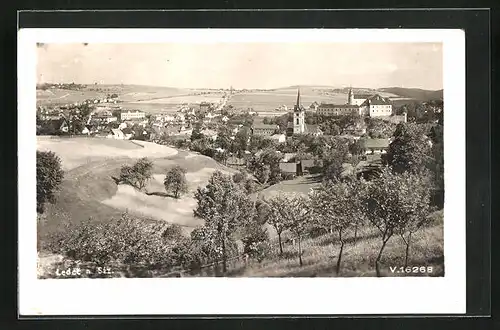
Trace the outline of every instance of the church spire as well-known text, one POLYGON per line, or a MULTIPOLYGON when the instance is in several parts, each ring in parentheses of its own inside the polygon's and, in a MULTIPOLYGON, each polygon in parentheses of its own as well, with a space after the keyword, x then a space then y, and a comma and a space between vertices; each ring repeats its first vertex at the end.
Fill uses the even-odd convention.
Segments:
POLYGON ((296 108, 300 108, 301 104, 300 97, 300 88, 299 86, 298 91, 296 104, 296 108))

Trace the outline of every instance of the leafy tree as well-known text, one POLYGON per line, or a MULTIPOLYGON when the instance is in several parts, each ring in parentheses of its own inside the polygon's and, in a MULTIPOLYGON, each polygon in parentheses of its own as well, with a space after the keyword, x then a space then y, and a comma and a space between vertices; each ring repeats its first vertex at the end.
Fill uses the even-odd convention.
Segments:
POLYGON ((357 114, 350 114, 346 115, 340 116, 335 120, 335 124, 339 127, 340 131, 340 134, 342 134, 348 129, 354 126, 360 122, 361 121, 361 117, 357 114))
POLYGON ((219 249, 223 267, 223 274, 227 271, 227 264, 228 253, 227 249, 228 243, 234 242, 232 236, 238 228, 243 226, 253 218, 254 208, 253 203, 239 185, 235 183, 230 176, 222 174, 220 171, 216 171, 209 180, 207 186, 202 188, 198 188, 194 198, 197 200, 197 206, 194 211, 194 215, 205 220, 205 226, 210 233, 214 240, 215 247, 219 249))
POLYGON ((231 146, 232 142, 231 137, 231 133, 227 127, 228 126, 220 126, 218 131, 217 136, 215 143, 216 146, 225 150, 228 150, 231 146))
POLYGON ((414 173, 419 173, 429 164, 430 148, 429 140, 425 135, 421 127, 417 124, 403 123, 399 123, 394 134, 394 138, 389 147, 386 158, 388 164, 392 167, 395 172, 400 173, 407 171, 414 173))
POLYGON ((405 244, 405 260, 404 267, 408 265, 412 235, 420 229, 430 223, 430 219, 428 216, 430 212, 430 178, 422 175, 417 176, 413 175, 407 175, 403 177, 404 181, 412 190, 411 195, 407 197, 406 205, 404 205, 406 213, 406 217, 402 219, 397 229, 399 235, 405 244))
POLYGON ((200 123, 196 123, 192 131, 191 137, 191 141, 193 142, 196 140, 202 139, 203 138, 203 134, 201 132, 201 125, 200 123))
POLYGON ((47 202, 51 203, 55 203, 55 194, 58 190, 63 179, 64 173, 61 167, 61 160, 54 152, 48 151, 36 151, 37 169, 36 175, 37 183, 37 212, 41 214, 45 212, 45 205, 47 202))
POLYGON ((148 181, 152 176, 153 163, 149 159, 145 158, 141 158, 132 166, 126 165, 122 166, 120 173, 120 182, 128 184, 140 190, 144 189, 148 181))
POLYGON ((309 200, 303 196, 296 194, 282 194, 274 203, 274 207, 281 203, 278 213, 281 220, 292 233, 298 242, 298 249, 299 265, 303 267, 302 253, 303 255, 301 244, 303 236, 306 234, 311 225, 310 223, 312 210, 309 203, 309 200))
POLYGON ((261 152, 253 156, 249 161, 248 165, 248 169, 253 173, 260 183, 264 184, 267 183, 274 184, 280 182, 281 178, 281 171, 279 165, 280 160, 282 159, 282 155, 273 149, 266 149, 261 152))
POLYGON ((384 168, 381 172, 380 177, 368 183, 366 193, 362 199, 364 206, 364 212, 366 217, 371 224, 379 230, 382 243, 376 259, 375 267, 377 276, 381 276, 380 269, 380 261, 385 247, 387 243, 393 235, 403 232, 409 234, 408 228, 417 228, 413 226, 422 214, 421 210, 425 211, 425 206, 426 190, 425 186, 426 182, 420 175, 407 172, 400 174, 395 173, 388 168, 384 168))
POLYGON ((326 180, 334 180, 340 177, 343 169, 342 164, 347 161, 348 153, 348 145, 343 141, 339 139, 335 139, 330 141, 330 145, 324 147, 322 152, 323 166, 323 175, 326 180))
POLYGON ((168 171, 166 175, 164 180, 164 184, 166 191, 170 191, 174 194, 174 198, 178 198, 184 193, 188 193, 188 187, 185 175, 187 171, 179 165, 176 165, 168 171))
POLYGON ((396 124, 388 121, 377 118, 368 117, 366 118, 367 124, 367 133, 370 138, 388 138, 393 135, 396 128, 396 124))
MULTIPOLYGON (((336 268, 338 276, 341 271, 341 264, 344 247, 346 240, 345 233, 347 229, 354 226, 356 231, 358 226, 363 218, 360 209, 361 204, 359 201, 361 189, 360 188, 361 182, 356 180, 348 181, 337 181, 324 182, 318 189, 312 191, 310 195, 311 201, 311 205, 315 213, 314 221, 317 227, 336 232, 340 243, 340 249, 338 255, 336 268)), ((356 241, 356 232, 354 238, 356 241)))
POLYGON ((286 217, 283 213, 283 205, 288 201, 283 195, 279 195, 264 201, 263 200, 263 204, 267 205, 266 212, 265 210, 264 216, 266 220, 276 231, 278 238, 279 247, 281 256, 283 254, 282 233, 288 229, 289 224, 286 217))

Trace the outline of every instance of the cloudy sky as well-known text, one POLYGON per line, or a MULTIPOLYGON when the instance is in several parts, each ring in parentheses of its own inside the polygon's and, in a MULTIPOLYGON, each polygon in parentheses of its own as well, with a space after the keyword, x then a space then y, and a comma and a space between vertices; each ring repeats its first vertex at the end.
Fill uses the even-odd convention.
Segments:
POLYGON ((213 43, 194 44, 182 43, 154 44, 91 44, 45 44, 38 47, 38 82, 62 82, 116 84, 122 83, 129 84, 197 88, 227 88, 231 85, 235 88, 276 88, 294 85, 318 85, 366 87, 370 88, 395 87, 420 88, 434 90, 443 88, 442 44, 436 43, 213 43))

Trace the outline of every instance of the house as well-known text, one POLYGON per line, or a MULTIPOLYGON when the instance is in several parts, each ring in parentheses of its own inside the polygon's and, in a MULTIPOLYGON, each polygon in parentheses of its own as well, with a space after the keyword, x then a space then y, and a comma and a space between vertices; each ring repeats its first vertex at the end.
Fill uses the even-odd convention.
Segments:
POLYGON ((68 133, 69 131, 69 124, 67 120, 63 117, 60 117, 56 119, 42 120, 40 123, 40 128, 39 132, 42 134, 54 135, 68 133))
POLYGON ((296 157, 296 153, 284 153, 282 160, 284 162, 288 162, 292 159, 296 157))
POLYGON ((124 130, 123 129, 127 128, 127 123, 123 122, 119 124, 118 129, 124 130))
POLYGON ((123 132, 119 129, 111 129, 110 135, 109 133, 107 137, 107 138, 120 139, 124 139, 125 137, 123 132))
MULTIPOLYGON (((304 122, 304 129, 302 133, 303 134, 311 134, 315 136, 323 135, 323 133, 320 128, 319 125, 315 125, 305 124, 304 122)), ((286 136, 291 137, 294 133, 294 123, 290 122, 287 125, 286 132, 286 136)))
POLYGON ((257 123, 252 126, 252 134, 269 136, 274 135, 277 130, 279 129, 279 125, 273 125, 267 124, 257 123))
POLYGON ((310 110, 313 111, 317 111, 317 110, 319 106, 319 105, 315 100, 314 103, 313 101, 309 107, 310 110))
POLYGON ((81 133, 83 134, 90 135, 90 131, 88 127, 86 126, 85 126, 82 131, 81 133))
POLYGON ((223 121, 221 122, 228 123, 226 122, 230 119, 226 116, 223 116, 221 120, 223 121))
POLYGON ((280 162, 279 165, 280 170, 285 178, 287 177, 292 178, 298 175, 298 168, 297 163, 294 163, 280 162))
POLYGON ((286 142, 286 135, 284 134, 273 134, 275 135, 271 135, 270 138, 271 139, 279 143, 283 143, 286 142))
POLYGON ((392 115, 392 106, 390 102, 386 99, 377 94, 367 99, 362 103, 360 107, 362 114, 367 115, 371 117, 386 117, 392 115))
POLYGON ((366 138, 364 139, 360 139, 361 145, 364 150, 365 148, 365 153, 366 155, 373 154, 384 154, 387 152, 390 143, 388 139, 381 138, 377 139, 366 138))

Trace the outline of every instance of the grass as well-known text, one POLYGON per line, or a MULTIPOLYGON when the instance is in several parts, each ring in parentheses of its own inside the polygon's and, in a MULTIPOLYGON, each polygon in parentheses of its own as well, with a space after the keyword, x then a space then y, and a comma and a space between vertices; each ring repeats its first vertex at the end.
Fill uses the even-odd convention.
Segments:
MULTIPOLYGON (((248 266, 231 270, 227 276, 250 277, 337 277, 336 265, 339 246, 336 236, 329 234, 313 239, 306 239, 302 242, 303 254, 303 267, 299 265, 297 250, 297 245, 287 245, 284 249, 284 258, 276 255, 260 263, 254 262, 248 266)), ((375 262, 381 243, 378 233, 372 227, 358 231, 358 243, 351 242, 345 245, 342 260, 340 277, 358 277, 375 276, 375 262)), ((423 229, 415 235, 410 253, 409 266, 433 266, 433 273, 415 273, 410 276, 444 276, 443 231, 443 224, 437 224, 431 227, 423 229)), ((381 262, 382 276, 409 276, 403 273, 398 273, 400 267, 404 266, 405 246, 399 237, 393 236, 386 246, 381 262), (398 267, 394 274, 390 268, 398 267)))

